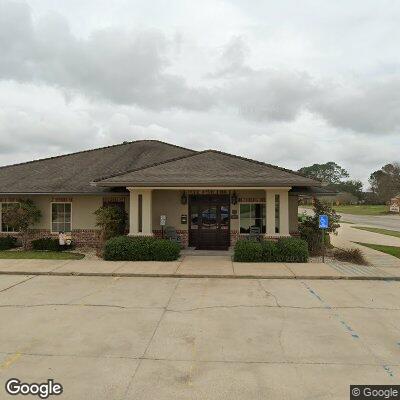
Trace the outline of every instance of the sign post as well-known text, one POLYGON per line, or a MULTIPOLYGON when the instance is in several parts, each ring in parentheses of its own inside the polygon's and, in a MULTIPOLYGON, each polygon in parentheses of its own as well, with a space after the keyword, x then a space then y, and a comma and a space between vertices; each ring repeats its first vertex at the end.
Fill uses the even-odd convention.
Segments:
POLYGON ((166 215, 160 215, 160 224, 162 231, 162 237, 164 240, 164 226, 166 225, 166 221, 167 219, 166 215))
POLYGON ((321 229, 322 235, 322 262, 324 262, 325 256, 325 230, 329 228, 329 219, 327 215, 319 215, 319 228, 321 229))

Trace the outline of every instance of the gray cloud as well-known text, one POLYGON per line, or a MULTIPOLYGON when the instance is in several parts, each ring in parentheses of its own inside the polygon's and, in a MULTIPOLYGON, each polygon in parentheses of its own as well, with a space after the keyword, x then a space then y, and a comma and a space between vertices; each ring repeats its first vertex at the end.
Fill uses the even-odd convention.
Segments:
POLYGON ((300 73, 284 71, 266 70, 255 71, 253 70, 236 78, 233 83, 231 82, 227 83, 221 92, 221 97, 224 103, 236 107, 240 115, 248 119, 261 122, 266 120, 281 121, 292 121, 303 111, 307 109, 312 101, 316 96, 319 90, 308 75, 304 73, 300 73))
POLYGON ((399 133, 400 123, 400 75, 394 75, 381 80, 370 81, 356 84, 342 85, 325 89, 324 93, 314 101, 312 107, 315 112, 318 113, 334 126, 363 133, 381 134, 399 133))
POLYGON ((166 38, 159 32, 152 30, 131 32, 115 29, 96 30, 88 39, 79 39, 72 34, 66 20, 57 14, 51 14, 34 23, 30 9, 26 4, 2 1, 0 5, 0 47, 2 55, 0 59, 0 78, 31 82, 40 82, 80 92, 94 98, 102 98, 120 104, 133 104, 152 109, 164 109, 176 107, 203 110, 211 106, 211 97, 206 89, 187 86, 184 78, 167 72, 168 62, 166 55, 168 43, 166 38))
POLYGON ((211 147, 293 168, 330 159, 337 161, 354 173, 354 177, 365 179, 372 170, 397 157, 398 149, 400 87, 399 60, 393 38, 398 30, 396 6, 382 7, 382 17, 376 20, 374 2, 368 2, 368 7, 343 7, 331 4, 324 11, 316 9, 314 2, 306 2, 304 9, 294 11, 293 2, 261 2, 250 16, 251 5, 239 2, 207 0, 193 10, 178 1, 148 3, 140 0, 129 2, 115 0, 111 8, 108 1, 88 0, 83 8, 76 2, 54 2, 50 0, 26 0, 32 7, 21 1, 0 0, 0 164, 142 138, 155 138, 199 149, 211 147), (280 18, 290 11, 290 16, 283 25, 280 18), (361 18, 353 17, 362 8, 365 15, 361 18), (158 5, 164 11, 153 15, 158 5), (105 10, 116 13, 109 18, 105 10), (60 11, 59 15, 51 11, 55 7, 60 11))
POLYGON ((382 81, 352 78, 335 85, 332 80, 317 80, 309 73, 300 70, 268 66, 261 68, 250 67, 248 61, 252 52, 248 42, 243 36, 233 36, 223 48, 215 71, 206 74, 205 81, 195 86, 189 85, 183 76, 169 72, 176 45, 176 35, 170 42, 162 32, 151 30, 132 31, 110 28, 93 31, 89 37, 79 38, 73 34, 66 19, 53 13, 34 21, 31 10, 27 4, 2 0, 0 4, 0 79, 12 79, 22 82, 37 82, 61 88, 69 95, 79 93, 98 101, 102 99, 117 104, 135 105, 154 110, 165 110, 176 108, 185 110, 208 111, 213 107, 233 111, 243 118, 260 123, 266 121, 293 121, 303 112, 308 111, 320 116, 333 126, 364 133, 392 133, 398 131, 400 122, 399 106, 400 102, 400 77, 394 73, 382 81))

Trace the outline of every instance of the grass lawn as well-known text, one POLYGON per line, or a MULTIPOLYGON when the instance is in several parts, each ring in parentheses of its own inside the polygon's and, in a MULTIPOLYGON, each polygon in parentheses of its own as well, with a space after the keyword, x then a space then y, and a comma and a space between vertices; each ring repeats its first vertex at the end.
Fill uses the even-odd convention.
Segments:
MULTIPOLYGON (((339 206, 333 205, 334 211, 341 213, 357 215, 386 215, 389 211, 389 207, 385 205, 337 205, 339 206)), ((303 205, 299 207, 312 208, 312 205, 303 206, 303 205)))
POLYGON ((356 215, 380 215, 387 214, 389 210, 387 205, 340 205, 338 206, 334 206, 335 211, 340 213, 344 213, 356 215))
POLYGON ((0 251, 0 259, 39 259, 62 260, 76 260, 84 258, 84 254, 68 252, 62 252, 40 251, 11 251, 8 250, 4 251, 0 251))
POLYGON ((354 242, 361 245, 367 247, 377 250, 396 257, 399 258, 400 258, 400 247, 392 246, 381 245, 375 244, 364 243, 358 242, 354 242))
POLYGON ((385 229, 370 227, 363 227, 353 226, 353 228, 363 230, 390 236, 399 237, 400 239, 400 231, 396 231, 385 229))

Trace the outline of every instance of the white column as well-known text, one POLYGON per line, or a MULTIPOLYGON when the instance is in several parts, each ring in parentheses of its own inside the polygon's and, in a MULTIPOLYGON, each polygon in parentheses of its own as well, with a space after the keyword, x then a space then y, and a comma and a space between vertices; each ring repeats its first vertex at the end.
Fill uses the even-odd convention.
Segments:
POLYGON ((275 229, 275 191, 270 189, 266 189, 265 191, 266 201, 266 236, 276 236, 275 229))
POLYGON ((142 235, 147 236, 151 236, 153 235, 152 224, 152 190, 150 189, 148 190, 143 190, 139 193, 142 195, 142 235))
POLYGON ((283 190, 279 191, 280 204, 279 208, 280 212, 279 222, 280 220, 280 228, 279 226, 280 235, 287 236, 289 236, 289 198, 288 193, 289 189, 287 190, 283 190))
POLYGON ((130 203, 129 216, 129 235, 132 236, 138 235, 139 231, 138 230, 138 191, 130 188, 127 189, 130 191, 130 198, 129 205, 130 203))
POLYGON ((142 189, 138 190, 133 188, 127 188, 130 192, 130 196, 129 229, 129 235, 134 236, 149 236, 153 235, 152 228, 152 189, 142 189), (140 195, 141 197, 141 207, 140 204, 140 195))

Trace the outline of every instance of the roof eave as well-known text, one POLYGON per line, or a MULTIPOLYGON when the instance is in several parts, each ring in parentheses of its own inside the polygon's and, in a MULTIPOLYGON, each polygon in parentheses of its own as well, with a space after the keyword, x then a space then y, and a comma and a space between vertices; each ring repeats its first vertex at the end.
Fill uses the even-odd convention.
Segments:
POLYGON ((235 184, 224 182, 195 182, 191 183, 173 182, 169 182, 165 183, 161 182, 134 182, 130 181, 122 182, 94 182, 94 186, 101 187, 164 187, 162 188, 171 187, 205 187, 203 188, 212 187, 227 187, 225 188, 236 187, 250 188, 254 187, 258 188, 273 187, 310 187, 317 186, 319 185, 291 182, 266 182, 262 183, 256 182, 248 182, 245 184, 235 184))

